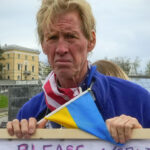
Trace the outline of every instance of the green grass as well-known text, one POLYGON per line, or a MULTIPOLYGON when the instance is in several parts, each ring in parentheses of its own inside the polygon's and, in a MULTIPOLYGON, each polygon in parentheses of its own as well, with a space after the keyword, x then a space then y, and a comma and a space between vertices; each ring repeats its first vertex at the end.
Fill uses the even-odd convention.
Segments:
POLYGON ((8 107, 8 97, 4 95, 0 95, 0 108, 4 108, 8 107))

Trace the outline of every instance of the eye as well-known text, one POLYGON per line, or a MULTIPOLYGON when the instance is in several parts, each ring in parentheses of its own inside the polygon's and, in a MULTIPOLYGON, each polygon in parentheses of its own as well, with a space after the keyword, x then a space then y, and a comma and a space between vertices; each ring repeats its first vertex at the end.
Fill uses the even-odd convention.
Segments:
POLYGON ((67 34, 64 36, 68 39, 72 39, 75 38, 75 35, 71 34, 67 34))
POLYGON ((56 40, 58 38, 57 35, 51 35, 53 36, 49 36, 48 39, 51 40, 56 40))

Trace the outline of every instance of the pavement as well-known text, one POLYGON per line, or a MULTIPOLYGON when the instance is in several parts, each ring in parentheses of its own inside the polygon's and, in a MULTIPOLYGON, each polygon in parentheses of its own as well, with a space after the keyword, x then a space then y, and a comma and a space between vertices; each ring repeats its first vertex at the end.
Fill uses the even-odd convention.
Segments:
POLYGON ((6 123, 8 120, 8 108, 0 108, 0 128, 3 127, 5 127, 6 123))

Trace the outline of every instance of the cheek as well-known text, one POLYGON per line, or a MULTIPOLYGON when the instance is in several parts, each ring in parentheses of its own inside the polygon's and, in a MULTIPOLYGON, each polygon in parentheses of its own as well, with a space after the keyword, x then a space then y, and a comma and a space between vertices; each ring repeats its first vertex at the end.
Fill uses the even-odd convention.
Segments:
POLYGON ((49 51, 47 55, 46 53, 48 62, 49 63, 52 69, 54 69, 54 65, 55 67, 54 62, 54 55, 50 52, 49 51))
POLYGON ((53 50, 51 46, 47 43, 45 42, 42 47, 43 49, 43 51, 49 58, 53 50))
POLYGON ((42 45, 43 53, 47 55, 48 51, 48 47, 45 41, 43 41, 42 45))
POLYGON ((52 64, 54 60, 54 55, 53 51, 49 51, 51 50, 47 51, 47 54, 46 54, 49 62, 52 64))
POLYGON ((43 51, 47 56, 48 61, 51 65, 53 63, 54 55, 53 49, 47 44, 46 43, 43 47, 43 51))
POLYGON ((73 47, 72 47, 74 50, 74 54, 75 52, 77 56, 78 54, 78 57, 82 57, 86 55, 88 51, 87 50, 87 44, 85 42, 81 44, 80 43, 76 45, 73 47))
POLYGON ((87 61, 87 53, 84 49, 84 52, 83 49, 79 49, 81 50, 75 53, 74 54, 74 59, 77 66, 80 67, 87 61))
POLYGON ((84 46, 83 44, 80 48, 80 51, 78 53, 79 56, 78 56, 81 60, 85 61, 83 60, 87 59, 88 52, 86 42, 84 46))

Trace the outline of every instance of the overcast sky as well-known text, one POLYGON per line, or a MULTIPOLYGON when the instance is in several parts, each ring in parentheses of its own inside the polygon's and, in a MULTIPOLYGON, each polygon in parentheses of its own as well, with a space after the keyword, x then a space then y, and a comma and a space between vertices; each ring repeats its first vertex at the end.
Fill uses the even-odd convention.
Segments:
MULTIPOLYGON (((140 57, 142 67, 144 67, 144 63, 150 60, 150 0, 88 0, 92 7, 94 15, 96 19, 97 31, 97 41, 96 46, 92 54, 89 58, 91 62, 97 61, 96 60, 105 58, 124 57, 130 58, 134 60, 136 57, 140 57)), ((40 5, 41 0, 0 0, 0 45, 8 44, 14 44, 30 48, 39 49, 41 52, 40 59, 44 61, 47 59, 42 52, 37 40, 36 27, 36 13, 40 5)))

